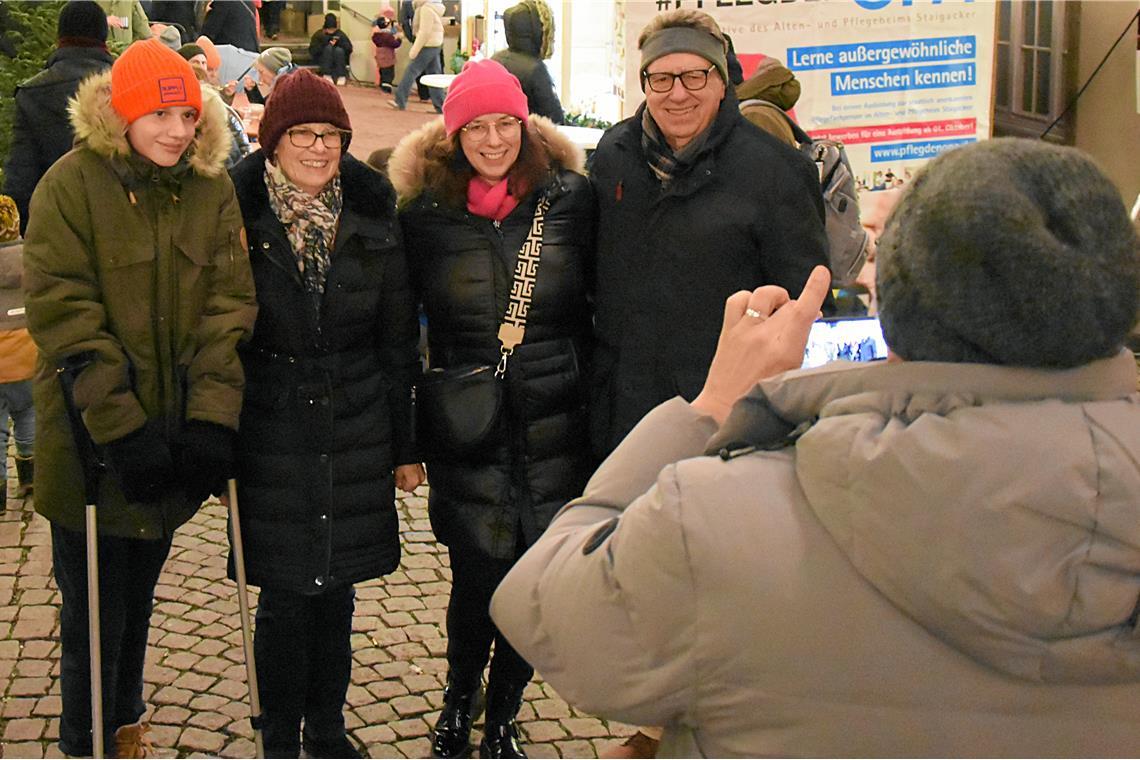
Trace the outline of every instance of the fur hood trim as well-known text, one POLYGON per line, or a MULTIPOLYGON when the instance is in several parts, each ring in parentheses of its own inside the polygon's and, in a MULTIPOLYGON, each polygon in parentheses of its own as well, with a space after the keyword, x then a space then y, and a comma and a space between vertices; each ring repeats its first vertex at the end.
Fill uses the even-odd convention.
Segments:
MULTIPOLYGON (((111 107, 110 96, 111 71, 107 70, 84 80, 69 103, 69 111, 76 138, 96 153, 107 158, 126 158, 132 153, 126 134, 128 123, 111 107)), ((207 84, 201 87, 203 105, 195 136, 188 150, 190 167, 200 176, 213 177, 223 174, 233 139, 228 130, 225 107, 216 91, 207 84)))
MULTIPOLYGON (((397 192, 400 205, 405 205, 427 191, 440 194, 444 191, 436 179, 447 174, 457 147, 451 138, 447 136, 442 115, 403 138, 394 150, 389 163, 389 176, 397 192)), ((537 147, 544 160, 546 172, 563 169, 584 175, 585 156, 583 150, 560 132, 548 118, 531 113, 528 119, 527 133, 529 142, 537 147)), ((535 185, 540 183, 541 178, 535 178, 535 185)))

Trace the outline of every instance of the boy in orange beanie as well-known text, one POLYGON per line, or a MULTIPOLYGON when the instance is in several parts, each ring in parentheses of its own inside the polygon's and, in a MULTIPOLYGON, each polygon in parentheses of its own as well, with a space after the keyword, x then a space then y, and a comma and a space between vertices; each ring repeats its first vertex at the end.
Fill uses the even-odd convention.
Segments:
POLYGON ((133 43, 107 71, 80 84, 71 111, 78 144, 45 174, 32 197, 24 260, 27 326, 40 351, 33 391, 37 419, 35 509, 51 522, 53 570, 60 591, 61 693, 60 749, 69 756, 92 753, 83 468, 74 440, 89 436, 107 466, 98 473, 98 510, 103 726, 107 756, 142 757, 142 677, 154 588, 176 528, 190 518, 208 495, 219 491, 234 469, 234 442, 245 380, 235 347, 250 334, 256 309, 239 208, 224 166, 231 145, 223 106, 214 92, 202 91, 188 62, 155 40, 133 43), (56 372, 70 366, 82 428, 73 430, 56 372))

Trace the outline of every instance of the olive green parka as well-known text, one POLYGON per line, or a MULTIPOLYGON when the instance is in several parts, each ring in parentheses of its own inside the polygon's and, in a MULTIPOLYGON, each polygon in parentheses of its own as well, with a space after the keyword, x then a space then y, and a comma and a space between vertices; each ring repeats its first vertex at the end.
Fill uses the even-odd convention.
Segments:
MULTIPOLYGON (((235 346, 249 337, 257 310, 239 206, 224 164, 230 145, 223 104, 203 87, 203 110, 193 143, 176 166, 163 169, 132 151, 126 136, 126 124, 110 105, 110 72, 86 79, 70 105, 77 146, 52 166, 35 189, 25 251, 26 306, 29 329, 40 351, 34 386, 37 427, 36 510, 53 522, 76 531, 84 528, 83 476, 55 369, 67 358, 87 354, 94 360, 76 377, 75 398, 94 443, 107 444, 147 425, 164 438, 177 459, 179 437, 187 420, 201 420, 237 430, 244 380, 235 346)), ((156 504, 127 503, 114 475, 103 474, 99 486, 99 533, 152 540, 168 536, 199 508, 175 484, 156 504)))

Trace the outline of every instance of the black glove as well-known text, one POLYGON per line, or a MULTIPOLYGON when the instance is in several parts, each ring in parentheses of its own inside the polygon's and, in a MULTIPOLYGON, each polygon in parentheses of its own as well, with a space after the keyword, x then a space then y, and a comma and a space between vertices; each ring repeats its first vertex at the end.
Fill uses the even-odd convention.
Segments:
POLYGON ((144 427, 105 445, 106 457, 111 468, 117 474, 120 487, 128 502, 135 503, 156 501, 173 485, 174 470, 171 452, 165 441, 149 427, 144 427))
POLYGON ((234 476, 236 471, 235 431, 215 423, 194 420, 188 422, 183 432, 179 460, 179 475, 184 490, 190 499, 199 503, 206 500, 211 494, 218 495, 225 489, 226 481, 234 476))

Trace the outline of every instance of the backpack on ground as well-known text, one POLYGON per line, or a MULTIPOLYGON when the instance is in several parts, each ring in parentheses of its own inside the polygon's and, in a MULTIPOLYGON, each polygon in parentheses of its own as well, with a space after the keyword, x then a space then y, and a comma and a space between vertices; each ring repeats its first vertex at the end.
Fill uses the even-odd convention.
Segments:
POLYGON ((832 273, 832 287, 843 287, 852 284, 864 264, 867 254, 868 235, 861 225, 854 177, 843 144, 835 140, 811 137, 780 107, 768 101, 750 98, 740 103, 741 110, 758 105, 778 111, 789 125, 801 152, 815 164, 819 172, 821 192, 825 209, 825 230, 829 245, 829 267, 832 273))

